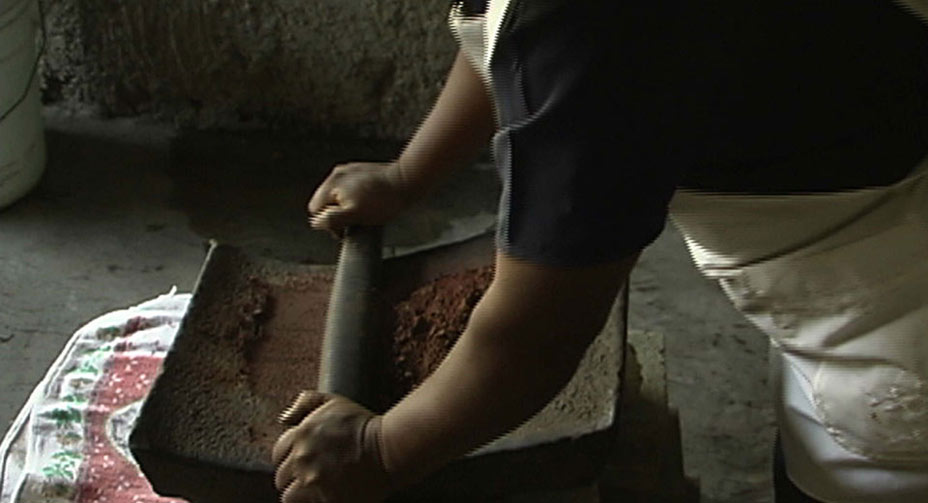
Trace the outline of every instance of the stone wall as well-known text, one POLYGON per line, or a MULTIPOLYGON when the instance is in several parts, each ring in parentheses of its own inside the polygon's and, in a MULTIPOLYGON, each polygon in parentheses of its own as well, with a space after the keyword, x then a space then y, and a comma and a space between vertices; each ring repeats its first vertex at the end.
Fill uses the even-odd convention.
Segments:
POLYGON ((403 141, 413 134, 440 91, 457 49, 446 23, 448 0, 42 0, 48 33, 48 45, 42 69, 44 102, 98 116, 148 116, 173 121, 180 127, 210 128, 249 125, 287 130, 304 130, 403 141))

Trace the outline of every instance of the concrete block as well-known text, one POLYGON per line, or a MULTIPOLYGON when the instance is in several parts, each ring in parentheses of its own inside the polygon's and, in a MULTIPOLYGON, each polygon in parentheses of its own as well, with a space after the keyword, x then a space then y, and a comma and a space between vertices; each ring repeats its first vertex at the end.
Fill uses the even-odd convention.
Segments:
POLYGON ((603 503, 664 501, 690 503, 699 501, 698 481, 689 479, 684 475, 679 418, 677 412, 668 405, 666 372, 663 337, 661 333, 636 330, 629 330, 623 373, 622 411, 619 423, 619 434, 600 480, 600 485, 603 503))

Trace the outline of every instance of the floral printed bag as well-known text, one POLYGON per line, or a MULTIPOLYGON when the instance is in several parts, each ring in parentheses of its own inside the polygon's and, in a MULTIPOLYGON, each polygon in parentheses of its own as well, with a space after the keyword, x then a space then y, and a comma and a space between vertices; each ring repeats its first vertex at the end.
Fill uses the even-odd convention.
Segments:
POLYGON ((128 451, 128 438, 141 405, 160 369, 162 361, 173 341, 190 299, 190 294, 177 294, 175 290, 133 307, 101 315, 77 331, 37 387, 0 445, 0 503, 81 503, 85 502, 120 503, 168 503, 184 501, 157 496, 128 451))

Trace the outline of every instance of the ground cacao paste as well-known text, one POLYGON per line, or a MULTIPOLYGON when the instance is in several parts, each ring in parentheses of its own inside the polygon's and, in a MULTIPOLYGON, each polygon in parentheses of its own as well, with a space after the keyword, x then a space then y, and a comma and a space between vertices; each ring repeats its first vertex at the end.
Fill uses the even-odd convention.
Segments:
POLYGON ((450 350, 466 327, 471 312, 491 282, 493 275, 492 265, 440 277, 417 288, 406 298, 390 306, 386 326, 393 327, 385 343, 388 348, 384 371, 387 385, 382 393, 380 403, 389 406, 400 400, 429 376, 438 366, 450 350))

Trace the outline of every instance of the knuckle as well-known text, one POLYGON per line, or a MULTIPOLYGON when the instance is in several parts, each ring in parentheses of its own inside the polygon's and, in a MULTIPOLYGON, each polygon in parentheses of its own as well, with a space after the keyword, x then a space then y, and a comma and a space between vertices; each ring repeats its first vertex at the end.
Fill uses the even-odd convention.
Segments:
POLYGON ((275 484, 279 489, 283 489, 286 485, 287 479, 287 472, 285 471, 285 467, 281 466, 277 470, 275 474, 275 484))
POLYGON ((321 192, 317 191, 312 197, 307 204, 307 208, 313 213, 317 212, 321 208, 323 201, 323 196, 321 192))
POLYGON ((331 222, 327 220, 320 220, 313 226, 314 228, 319 230, 330 229, 331 227, 331 222))
POLYGON ((314 457, 313 453, 309 449, 303 448, 298 450, 293 453, 292 457, 294 464, 301 467, 305 467, 312 464, 314 457))

